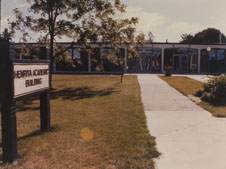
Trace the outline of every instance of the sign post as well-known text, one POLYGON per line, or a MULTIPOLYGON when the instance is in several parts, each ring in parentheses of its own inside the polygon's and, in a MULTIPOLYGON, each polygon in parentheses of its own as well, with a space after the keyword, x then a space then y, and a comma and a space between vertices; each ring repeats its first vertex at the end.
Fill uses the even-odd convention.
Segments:
POLYGON ((2 135, 2 140, 3 158, 3 162, 8 162, 10 163, 16 160, 18 156, 17 151, 17 137, 16 116, 16 101, 12 96, 12 69, 10 55, 10 46, 9 42, 2 40, 0 40, 0 50, 1 54, 0 61, 0 78, 2 79, 0 85, 0 99, 1 107, 2 135))
MULTIPOLYGON (((42 131, 46 131, 50 130, 50 94, 49 90, 45 92, 40 94, 40 123, 41 129, 42 131)), ((49 52, 47 48, 43 47, 44 48, 40 48, 40 52, 39 59, 42 60, 49 60, 49 52)), ((50 75, 49 77, 49 88, 50 86, 50 75)), ((48 70, 50 71, 50 69, 48 70)), ((50 73, 52 72, 48 72, 50 73)))
POLYGON ((47 92, 41 93, 40 96, 40 121, 41 131, 46 131, 50 130, 50 94, 48 90, 47 92))
MULTIPOLYGON (((16 101, 27 96, 40 94, 40 116, 41 130, 46 131, 50 129, 50 99, 49 95, 50 73, 50 62, 46 60, 39 60, 35 61, 31 60, 12 60, 12 51, 10 48, 10 44, 8 41, 0 40, 0 50, 1 54, 0 61, 0 76, 1 80, 0 85, 0 102, 1 106, 2 122, 2 138, 3 160, 4 163, 11 163, 18 159, 17 144, 17 136, 16 113, 16 101)), ((45 53, 45 56, 41 56, 47 58, 45 53)))
POLYGON ((4 100, 1 105, 2 119, 2 139, 3 157, 3 162, 8 162, 10 163, 14 161, 18 158, 17 151, 17 136, 16 117, 16 101, 13 99, 7 98, 5 102, 4 100))

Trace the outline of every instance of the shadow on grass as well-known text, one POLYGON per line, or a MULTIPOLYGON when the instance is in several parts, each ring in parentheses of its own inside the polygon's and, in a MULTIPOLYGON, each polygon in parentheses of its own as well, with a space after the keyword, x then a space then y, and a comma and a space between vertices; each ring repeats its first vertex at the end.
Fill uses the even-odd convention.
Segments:
MULTIPOLYGON (((38 130, 34 131, 29 134, 22 137, 17 138, 17 141, 24 140, 28 139, 28 138, 40 136, 46 133, 52 132, 56 132, 59 131, 60 128, 56 125, 53 125, 49 131, 44 131, 38 130)), ((3 166, 7 164, 5 163, 3 163, 3 154, 0 154, 0 166, 3 166)), ((2 143, 0 143, 0 148, 2 148, 2 143)))
POLYGON ((226 104, 224 103, 214 103, 206 102, 209 104, 214 107, 226 107, 226 104))
POLYGON ((42 130, 37 130, 35 131, 34 131, 31 133, 22 137, 20 137, 16 140, 18 141, 27 139, 31 137, 34 137, 39 136, 45 133, 45 132, 40 131, 42 130))
POLYGON ((16 107, 17 105, 16 109, 17 107, 17 111, 22 111, 31 110, 36 111, 34 110, 39 110, 39 107, 35 106, 37 107, 32 106, 34 107, 30 106, 34 103, 32 102, 39 99, 39 95, 34 95, 36 96, 30 96, 25 99, 18 101, 16 107))
MULTIPOLYGON (((64 100, 78 100, 82 99, 91 98, 98 96, 106 96, 111 94, 117 91, 112 88, 108 88, 103 90, 92 90, 91 88, 85 87, 82 87, 78 88, 65 88, 60 90, 52 89, 51 92, 50 97, 51 95, 51 100, 58 99, 60 98, 64 100)), ((38 110, 40 109, 39 105, 37 106, 31 106, 35 100, 39 100, 39 96, 32 96, 18 102, 17 107, 17 111, 25 111, 29 110, 33 111, 38 110)))
POLYGON ((226 107, 226 101, 219 101, 215 102, 207 101, 203 100, 199 97, 203 103, 208 104, 214 107, 226 107))
POLYGON ((23 140, 25 140, 32 137, 40 136, 46 133, 50 133, 51 131, 51 133, 59 131, 60 129, 58 126, 54 125, 50 127, 52 128, 51 129, 47 131, 36 130, 27 135, 23 136, 24 137, 20 137, 16 140, 18 141, 23 140))
MULTIPOLYGON (((50 130, 46 131, 36 130, 24 136, 20 137, 17 138, 17 141, 24 140, 28 139, 28 138, 40 136, 46 133, 52 133, 60 131, 60 127, 56 125, 52 125, 50 130)), ((0 144, 0 148, 2 148, 2 141, 0 144)), ((1 156, 2 156, 0 153, 0 162, 1 160, 1 156)))
POLYGON ((56 99, 61 98, 65 100, 77 100, 81 99, 92 98, 98 96, 106 96, 112 94, 112 93, 117 91, 112 88, 110 88, 103 90, 92 90, 91 88, 85 87, 81 87, 79 88, 67 88, 60 90, 56 90, 51 92, 51 99, 56 99))

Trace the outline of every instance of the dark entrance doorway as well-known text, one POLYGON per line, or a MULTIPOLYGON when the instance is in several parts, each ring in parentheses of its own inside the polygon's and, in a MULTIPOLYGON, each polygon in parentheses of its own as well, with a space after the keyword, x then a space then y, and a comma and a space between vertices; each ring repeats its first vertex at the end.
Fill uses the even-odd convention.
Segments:
POLYGON ((188 72, 188 55, 186 55, 174 54, 173 57, 173 71, 176 73, 184 73, 188 72))

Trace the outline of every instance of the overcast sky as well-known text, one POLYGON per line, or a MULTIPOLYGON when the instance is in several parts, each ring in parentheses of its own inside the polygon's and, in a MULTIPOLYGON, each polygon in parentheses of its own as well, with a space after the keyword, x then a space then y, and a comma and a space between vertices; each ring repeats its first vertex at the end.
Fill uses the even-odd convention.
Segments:
MULTIPOLYGON (((127 6, 127 12, 124 17, 130 17, 135 16, 139 18, 139 23, 137 26, 137 31, 140 32, 147 33, 151 31, 154 34, 156 42, 165 42, 167 38, 169 42, 178 42, 180 39, 180 35, 184 33, 191 33, 193 34, 198 32, 209 27, 216 28, 220 30, 226 35, 226 0, 122 0, 127 6)), ((13 8, 27 8, 26 0, 2 0, 2 11, 3 25, 5 26, 7 22, 7 18, 11 17, 13 8)))

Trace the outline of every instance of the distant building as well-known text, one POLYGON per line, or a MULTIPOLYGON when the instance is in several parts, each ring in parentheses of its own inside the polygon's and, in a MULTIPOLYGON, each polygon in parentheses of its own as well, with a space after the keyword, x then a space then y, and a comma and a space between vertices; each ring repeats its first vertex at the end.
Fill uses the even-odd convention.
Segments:
MULTIPOLYGON (((169 43, 155 43, 151 44, 146 44, 141 47, 137 47, 139 55, 138 57, 128 58, 129 51, 127 46, 120 46, 120 52, 118 57, 124 58, 124 66, 127 67, 126 72, 135 73, 160 73, 164 71, 165 67, 172 67, 173 73, 226 73, 226 44, 211 44, 207 45, 191 44, 169 43)), ((94 53, 90 55, 84 50, 82 46, 76 44, 69 50, 68 55, 71 59, 77 66, 73 68, 64 67, 57 65, 56 66, 57 71, 63 71, 67 70, 81 72, 113 72, 122 71, 123 68, 108 61, 109 60, 105 57, 109 54, 114 54, 114 48, 113 48, 106 44, 93 44, 89 45, 94 49, 94 53)), ((30 58, 31 53, 21 57, 21 54, 17 54, 17 58, 30 58)), ((71 43, 60 43, 57 45, 67 47, 71 45, 71 43)), ((33 51, 33 56, 37 55, 37 52, 33 51)), ((16 44, 17 48, 21 44, 16 44)))

